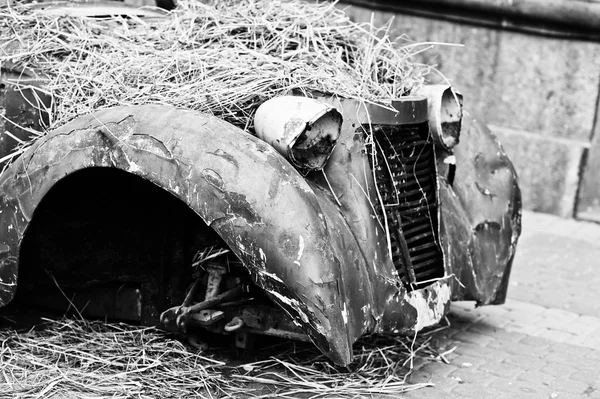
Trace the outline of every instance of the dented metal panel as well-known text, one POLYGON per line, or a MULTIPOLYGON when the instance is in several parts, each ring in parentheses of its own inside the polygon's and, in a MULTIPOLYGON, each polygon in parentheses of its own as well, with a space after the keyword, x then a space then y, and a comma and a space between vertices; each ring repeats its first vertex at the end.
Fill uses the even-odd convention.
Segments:
POLYGON ((441 208, 441 235, 442 245, 447 261, 447 272, 456 275, 456 280, 453 289, 453 299, 477 300, 479 305, 504 303, 506 296, 511 267, 521 229, 521 194, 517 182, 517 176, 513 166, 496 138, 487 127, 465 111, 461 133, 461 144, 455 147, 453 155, 445 154, 439 157, 441 172, 439 177, 441 208))
POLYGON ((374 286, 356 291, 357 280, 344 278, 349 272, 344 265, 352 265, 358 270, 365 269, 366 261, 347 224, 341 223, 342 219, 330 198, 320 190, 316 190, 269 145, 218 119, 195 112, 167 107, 143 106, 139 107, 122 107, 101 111, 68 124, 38 141, 5 173, 0 181, 0 209, 3 220, 11 219, 13 223, 2 223, 2 244, 8 247, 2 269, 2 303, 6 304, 14 293, 19 247, 26 229, 40 200, 56 182, 75 171, 89 167, 111 167, 121 169, 149 180, 180 198, 220 235, 250 271, 256 284, 263 288, 293 319, 300 323, 313 342, 337 363, 346 364, 351 361, 351 342, 363 332, 351 333, 355 321, 349 327, 350 312, 365 309, 360 317, 371 318, 373 292, 378 291, 381 284, 388 285, 395 282, 376 281, 374 286), (355 304, 349 310, 348 303, 355 304))
POLYGON ((444 276, 426 287, 409 291, 400 280, 390 258, 388 237, 375 212, 376 188, 365 145, 367 139, 361 126, 365 123, 395 125, 427 122, 427 107, 423 97, 396 102, 397 110, 362 111, 358 103, 330 101, 344 117, 339 140, 324 170, 303 176, 271 146, 216 118, 197 112, 161 106, 118 107, 77 119, 36 142, 0 177, 0 306, 9 302, 15 293, 20 245, 40 201, 57 182, 76 171, 91 167, 118 168, 152 182, 183 201, 217 232, 250 272, 253 280, 310 338, 335 363, 345 365, 352 361, 352 343, 366 332, 414 332, 438 322, 447 313, 451 300, 473 299, 482 304, 503 302, 520 227, 520 197, 513 168, 492 135, 465 112, 460 145, 451 152, 438 152, 438 197, 440 204, 440 239, 443 255, 444 276))

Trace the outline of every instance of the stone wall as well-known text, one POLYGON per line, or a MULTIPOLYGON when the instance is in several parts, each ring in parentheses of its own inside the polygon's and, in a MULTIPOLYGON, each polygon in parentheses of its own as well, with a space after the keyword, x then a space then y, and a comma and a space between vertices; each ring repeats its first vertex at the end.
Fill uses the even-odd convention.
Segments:
MULTIPOLYGON (((600 43, 562 39, 498 29, 483 27, 342 5, 354 21, 370 21, 372 17, 375 24, 381 27, 392 18, 390 34, 395 37, 406 34, 413 40, 462 44, 462 47, 437 45, 420 55, 418 59, 431 64, 436 64, 445 77, 464 94, 466 107, 485 120, 498 137, 517 168, 523 193, 524 205, 526 209, 559 215, 600 221, 600 133, 594 136, 600 78, 600 43)), ((431 80, 438 81, 443 78, 433 73, 431 80)))

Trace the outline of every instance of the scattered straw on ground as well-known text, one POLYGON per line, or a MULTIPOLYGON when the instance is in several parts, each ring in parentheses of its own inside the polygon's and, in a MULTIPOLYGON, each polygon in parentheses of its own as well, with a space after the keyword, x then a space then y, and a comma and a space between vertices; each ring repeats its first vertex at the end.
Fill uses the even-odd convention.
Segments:
POLYGON ((162 18, 146 19, 116 17, 101 19, 49 15, 17 5, 0 10, 0 65, 31 69, 49 77, 46 90, 54 95, 55 107, 50 127, 56 127, 77 116, 98 109, 117 105, 168 104, 212 113, 240 127, 251 127, 251 115, 260 103, 273 96, 295 92, 321 92, 364 101, 387 104, 394 98, 409 94, 423 83, 426 67, 417 64, 410 58, 425 46, 406 41, 402 44, 391 42, 384 29, 377 29, 371 25, 354 23, 332 3, 260 0, 218 1, 216 7, 193 0, 179 0, 177 9, 162 18))
POLYGON ((419 357, 434 360, 440 356, 430 347, 430 338, 424 335, 413 342, 409 338, 386 336, 364 338, 355 345, 355 362, 347 368, 335 367, 311 345, 287 342, 260 351, 262 358, 241 364, 239 360, 228 358, 216 349, 202 352, 185 345, 171 335, 152 328, 143 328, 122 324, 63 319, 59 321, 48 321, 45 326, 23 332, 0 330, 0 397, 23 398, 57 397, 118 398, 246 397, 255 398, 277 397, 300 398, 334 397, 350 398, 377 395, 393 395, 427 386, 428 383, 410 384, 404 381, 412 359, 419 357))

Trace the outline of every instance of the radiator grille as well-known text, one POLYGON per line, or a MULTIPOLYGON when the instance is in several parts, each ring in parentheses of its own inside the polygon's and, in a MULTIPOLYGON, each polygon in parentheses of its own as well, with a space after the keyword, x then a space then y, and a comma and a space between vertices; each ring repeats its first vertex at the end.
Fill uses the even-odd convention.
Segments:
POLYGON ((437 210, 435 160, 433 145, 427 123, 415 125, 391 126, 373 126, 370 132, 368 126, 363 127, 366 132, 373 135, 373 144, 370 148, 371 166, 375 172, 376 183, 381 199, 374 202, 382 224, 385 210, 391 242, 392 259, 403 283, 409 289, 421 288, 427 285, 426 281, 444 276, 443 262, 437 235, 437 210))

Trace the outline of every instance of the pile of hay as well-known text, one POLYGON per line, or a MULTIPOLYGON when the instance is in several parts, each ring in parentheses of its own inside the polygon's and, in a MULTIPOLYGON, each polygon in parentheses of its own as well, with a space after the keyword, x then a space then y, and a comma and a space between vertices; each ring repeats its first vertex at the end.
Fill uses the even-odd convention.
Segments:
POLYGON ((241 397, 254 398, 278 397, 297 398, 335 397, 340 398, 369 397, 373 395, 390 395, 397 398, 400 393, 432 385, 428 382, 409 384, 405 380, 409 364, 415 357, 439 362, 440 356, 430 346, 430 337, 423 335, 414 342, 406 338, 389 336, 364 338, 355 345, 355 362, 348 368, 336 368, 311 345, 287 342, 261 351, 262 358, 245 363, 233 362, 217 350, 200 352, 185 345, 166 333, 150 328, 141 328, 128 325, 65 319, 60 321, 49 321, 45 327, 19 333, 13 330, 0 330, 0 391, 14 398, 52 398, 90 397, 131 398, 241 397))
POLYGON ((373 103, 388 104, 394 98, 410 94, 421 86, 428 69, 410 58, 424 46, 406 41, 402 44, 391 42, 386 30, 352 22, 335 4, 298 1, 255 0, 219 1, 210 6, 197 0, 179 0, 177 9, 162 18, 147 19, 115 17, 102 19, 48 15, 19 4, 0 9, 0 65, 34 70, 50 78, 45 88, 54 96, 54 110, 49 128, 54 128, 76 117, 96 109, 119 105, 168 104, 212 113, 238 126, 251 130, 251 116, 258 105, 271 97, 284 94, 320 92, 373 103))

